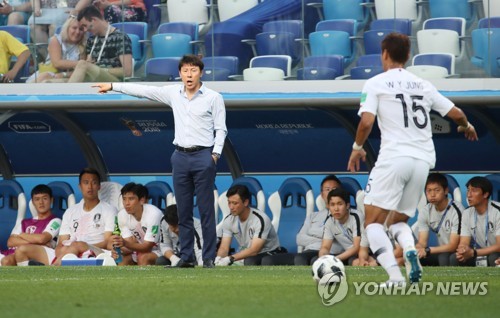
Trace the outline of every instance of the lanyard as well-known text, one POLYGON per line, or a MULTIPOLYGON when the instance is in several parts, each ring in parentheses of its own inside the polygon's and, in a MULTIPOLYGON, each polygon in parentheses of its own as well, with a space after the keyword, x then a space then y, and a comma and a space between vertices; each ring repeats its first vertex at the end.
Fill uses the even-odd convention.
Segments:
MULTIPOLYGON (((486 210, 485 227, 485 247, 489 246, 488 245, 488 227, 489 219, 488 210, 486 210)), ((478 214, 476 210, 474 214, 475 220, 474 235, 473 240, 474 238, 474 243, 476 247, 477 248, 481 248, 477 241, 476 231, 477 229, 477 222, 478 214)))
MULTIPOLYGON (((107 41, 111 29, 111 25, 108 24, 108 27, 106 32, 105 37, 103 42, 98 56, 96 62, 97 64, 100 60, 107 41)), ((92 56, 92 54, 95 48, 97 42, 98 36, 95 36, 94 42, 90 52, 90 56, 92 56)))
POLYGON ((450 199, 444 213, 443 214, 439 223, 438 224, 438 225, 434 230, 431 226, 432 231, 436 233, 438 233, 439 232, 443 222, 448 212, 451 207, 452 203, 452 200, 450 199))
POLYGON ((353 242, 353 237, 349 233, 344 227, 341 223, 336 220, 335 221, 336 225, 341 229, 345 237, 351 242, 353 242))

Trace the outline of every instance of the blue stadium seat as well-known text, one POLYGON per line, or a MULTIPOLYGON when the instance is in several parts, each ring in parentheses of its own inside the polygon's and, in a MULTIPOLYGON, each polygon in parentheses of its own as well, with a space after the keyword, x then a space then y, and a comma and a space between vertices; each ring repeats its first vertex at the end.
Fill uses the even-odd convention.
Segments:
POLYGON ((356 61, 356 66, 372 66, 382 67, 381 54, 367 54, 359 57, 356 61))
POLYGON ((393 30, 385 30, 382 29, 378 30, 371 30, 364 32, 363 40, 364 39, 365 54, 380 54, 382 53, 381 44, 382 40, 389 34, 393 32, 393 30))
POLYGON ((370 30, 392 30, 410 36, 412 35, 412 24, 411 20, 407 19, 398 19, 383 19, 373 20, 370 25, 370 30))
POLYGON ((16 180, 0 180, 0 250, 7 250, 7 241, 14 227, 24 219, 26 213, 27 203, 23 188, 16 180))
MULTIPOLYGON (((7 26, 0 26, 0 31, 5 31, 9 33, 29 48, 33 59, 35 58, 35 50, 33 45, 31 42, 30 27, 26 25, 9 25, 7 26)), ((23 67, 18 73, 14 81, 16 83, 20 83, 24 82, 30 75, 29 71, 30 59, 28 59, 26 63, 23 67)), ((13 56, 12 61, 14 61, 18 58, 14 57, 13 56)))
POLYGON ((309 36, 309 42, 311 55, 313 56, 340 55, 344 57, 344 67, 346 67, 353 61, 354 57, 354 47, 351 39, 349 33, 341 31, 318 31, 312 32, 309 36))
POLYGON ((308 181, 303 178, 297 177, 286 179, 281 185, 278 190, 269 196, 268 204, 273 216, 272 223, 278 234, 281 246, 285 247, 290 253, 299 252, 296 242, 296 236, 303 224, 305 218, 314 212, 314 196, 312 188, 308 181))
POLYGON ((201 81, 224 81, 229 80, 230 72, 228 69, 224 68, 205 68, 203 71, 202 78, 201 76, 201 81))
POLYGON ((357 66, 350 69, 350 79, 357 80, 365 80, 384 72, 383 68, 374 66, 357 66))
POLYGON ((158 207, 161 211, 165 211, 166 206, 170 205, 173 201, 173 193, 171 187, 166 182, 162 181, 151 181, 144 185, 148 189, 149 197, 149 203, 158 207))
POLYGON ((239 59, 235 56, 214 56, 210 57, 203 57, 202 60, 204 64, 204 70, 213 69, 226 69, 229 71, 229 75, 234 75, 238 74, 239 66, 239 59))
POLYGON ((430 14, 430 18, 434 18, 457 17, 464 18, 469 26, 471 25, 476 18, 476 6, 468 0, 428 0, 430 14))
POLYGON ((477 27, 478 29, 485 28, 500 28, 500 17, 492 17, 490 18, 483 18, 478 21, 478 25, 477 27))
POLYGON ((317 8, 321 20, 348 19, 353 19, 357 21, 357 25, 358 31, 364 29, 370 17, 369 11, 366 7, 367 1, 363 0, 323 0, 323 3, 312 3, 306 5, 311 5, 317 8))
POLYGON ((297 70, 297 79, 302 80, 329 80, 334 79, 340 76, 344 75, 344 66, 343 57, 339 55, 330 55, 326 56, 309 56, 304 59, 304 67, 297 70))
POLYGON ((137 70, 143 65, 146 59, 147 54, 148 32, 148 24, 145 22, 120 22, 111 24, 118 29, 123 33, 127 34, 130 38, 132 43, 132 51, 134 62, 134 69, 137 70))
POLYGON ((185 34, 175 33, 162 33, 153 35, 151 39, 152 47, 153 57, 181 57, 187 54, 193 54, 193 49, 191 41, 191 36, 185 34))
POLYGON ((178 67, 180 59, 180 57, 160 57, 158 58, 151 58, 146 61, 145 68, 145 74, 144 81, 175 81, 179 76, 179 71, 178 67))
POLYGON ((484 69, 487 74, 494 77, 500 77, 500 50, 499 46, 500 40, 500 28, 492 28, 490 29, 477 29, 472 31, 472 38, 473 54, 471 61, 473 64, 484 69))
POLYGON ((203 41, 200 41, 198 37, 199 33, 198 26, 195 22, 167 22, 159 25, 156 32, 157 34, 168 33, 176 33, 189 35, 191 38, 191 44, 195 46, 193 50, 196 55, 200 51, 198 46, 202 45, 203 41))
POLYGON ((500 202, 500 174, 496 173, 498 174, 491 174, 484 176, 492 183, 493 187, 493 191, 492 191, 490 199, 494 201, 500 202))
POLYGON ((277 33, 284 32, 288 32, 292 33, 295 39, 304 39, 303 32, 303 20, 277 20, 275 21, 271 21, 264 23, 262 31, 265 32, 272 32, 277 33))
MULTIPOLYGON (((250 202, 250 206, 255 208, 265 213, 266 211, 266 200, 264 192, 261 183, 255 177, 249 177, 243 176, 236 179, 232 182, 231 186, 238 185, 244 185, 248 188, 251 195, 250 202)), ((224 191, 219 197, 218 201, 220 209, 222 213, 222 220, 228 215, 230 214, 227 197, 226 196, 227 191, 224 191)))

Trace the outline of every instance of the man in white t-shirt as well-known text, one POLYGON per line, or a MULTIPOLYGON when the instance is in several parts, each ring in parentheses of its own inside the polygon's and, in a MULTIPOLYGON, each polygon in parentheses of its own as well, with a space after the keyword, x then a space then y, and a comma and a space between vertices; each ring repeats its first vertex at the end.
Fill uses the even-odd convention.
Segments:
POLYGON ((54 264, 60 266, 63 255, 74 254, 80 257, 98 256, 106 248, 114 227, 114 220, 117 213, 116 208, 105 202, 99 200, 98 196, 98 192, 100 188, 101 178, 97 170, 90 168, 85 168, 80 172, 79 179, 79 187, 82 194, 83 198, 79 203, 67 209, 64 213, 58 243, 56 249, 56 255, 57 259, 54 264))
POLYGON ((411 283, 418 283, 421 279, 422 273, 412 233, 407 221, 414 214, 429 171, 435 164, 435 154, 429 113, 432 109, 442 116, 448 116, 459 125, 458 132, 463 132, 468 140, 477 140, 477 134, 474 128, 468 121, 464 113, 449 100, 440 94, 434 86, 405 70, 404 66, 410 55, 410 41, 407 35, 391 32, 382 42, 382 62, 385 72, 366 81, 362 93, 359 114, 361 116, 347 169, 353 172, 359 171, 361 160, 366 161, 366 153, 363 149, 363 145, 367 140, 377 117, 381 136, 381 143, 377 161, 369 176, 365 191, 365 217, 366 233, 372 251, 389 275, 389 279, 384 286, 405 285, 406 281, 397 265, 389 238, 384 230, 386 219, 389 230, 404 250, 404 255, 407 268, 407 275, 411 283), (397 211, 387 218, 388 213, 392 210, 397 211))
POLYGON ((160 239, 160 224, 163 214, 156 206, 146 203, 148 199, 148 190, 143 184, 127 183, 121 190, 124 208, 118 214, 118 224, 122 235, 113 235, 108 244, 108 249, 112 250, 112 254, 115 260, 117 256, 114 248, 121 248, 123 257, 123 261, 118 265, 154 265, 157 259, 161 254, 159 245, 160 239))

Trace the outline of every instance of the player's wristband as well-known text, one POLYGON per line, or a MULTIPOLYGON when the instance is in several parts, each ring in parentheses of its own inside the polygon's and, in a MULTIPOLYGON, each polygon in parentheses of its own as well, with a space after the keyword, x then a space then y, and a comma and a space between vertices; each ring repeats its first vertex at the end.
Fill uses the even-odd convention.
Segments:
MULTIPOLYGON (((467 122, 467 124, 464 129, 465 130, 469 129, 470 127, 471 129, 471 125, 472 126, 470 122, 467 122)), ((463 125, 462 127, 464 127, 463 125)))
POLYGON ((358 151, 363 149, 363 146, 362 145, 358 145, 355 141, 352 146, 352 149, 358 151))

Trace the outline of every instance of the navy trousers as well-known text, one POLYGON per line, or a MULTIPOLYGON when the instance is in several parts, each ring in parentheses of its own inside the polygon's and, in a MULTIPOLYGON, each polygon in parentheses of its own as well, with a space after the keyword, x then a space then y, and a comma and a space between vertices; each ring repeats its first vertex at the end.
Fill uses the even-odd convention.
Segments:
POLYGON ((171 158, 171 162, 173 171, 173 183, 179 219, 179 230, 180 256, 184 261, 193 262, 196 260, 194 253, 194 229, 193 220, 194 196, 196 195, 197 203, 200 215, 201 221, 203 241, 202 258, 214 260, 216 255, 216 245, 217 241, 216 232, 216 226, 214 204, 214 185, 216 173, 216 166, 211 155, 212 147, 197 151, 188 153, 175 150, 171 158))

